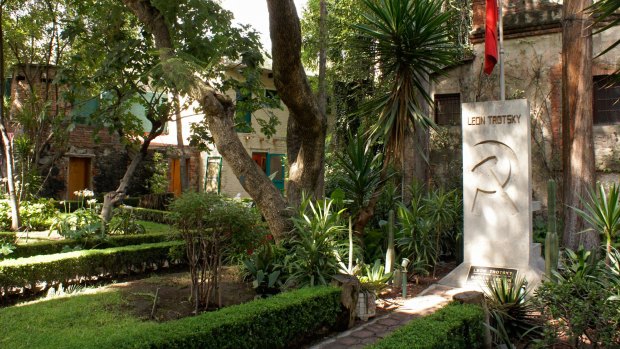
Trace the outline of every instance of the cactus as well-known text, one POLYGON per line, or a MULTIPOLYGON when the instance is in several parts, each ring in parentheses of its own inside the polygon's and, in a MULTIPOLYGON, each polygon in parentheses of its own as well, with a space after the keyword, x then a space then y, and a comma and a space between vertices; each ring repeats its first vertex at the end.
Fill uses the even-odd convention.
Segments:
POLYGON ((557 232, 556 213, 556 183, 552 178, 548 183, 548 225, 547 234, 545 240, 545 272, 548 279, 553 280, 553 271, 557 271, 559 252, 559 244, 557 232))
POLYGON ((394 211, 390 209, 388 216, 388 245, 386 253, 385 266, 385 272, 390 274, 393 270, 395 257, 394 236, 394 211))

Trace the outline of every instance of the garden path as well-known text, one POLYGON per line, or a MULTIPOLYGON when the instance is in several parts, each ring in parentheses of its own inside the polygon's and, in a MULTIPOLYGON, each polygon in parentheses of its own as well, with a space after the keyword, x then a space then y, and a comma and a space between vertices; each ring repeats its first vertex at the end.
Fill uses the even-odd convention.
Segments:
POLYGON ((430 314, 441 308, 452 301, 452 296, 463 291, 462 289, 456 289, 449 287, 436 284, 433 284, 417 296, 400 301, 400 306, 388 314, 378 317, 362 325, 336 335, 310 347, 310 349, 353 349, 362 348, 380 339, 385 337, 398 328, 404 325, 414 318, 425 316, 430 314))

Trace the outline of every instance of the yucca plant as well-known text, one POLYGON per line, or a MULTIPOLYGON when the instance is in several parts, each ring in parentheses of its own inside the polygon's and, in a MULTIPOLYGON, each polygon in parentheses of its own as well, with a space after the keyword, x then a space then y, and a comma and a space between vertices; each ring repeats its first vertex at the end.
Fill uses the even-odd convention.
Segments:
POLYGON ((423 100, 432 101, 425 87, 432 74, 439 73, 446 67, 454 63, 457 56, 456 44, 452 41, 452 31, 448 24, 452 22, 455 15, 454 11, 443 9, 443 1, 431 0, 363 0, 366 10, 363 15, 365 22, 354 25, 359 33, 359 42, 370 60, 380 69, 380 79, 387 88, 387 93, 380 94, 362 107, 361 113, 380 116, 371 129, 373 140, 381 138, 386 142, 386 160, 392 163, 401 156, 404 149, 404 140, 414 127, 420 126, 424 128, 430 127, 434 124, 421 108, 423 100), (370 50, 367 49, 369 42, 373 43, 370 50))
POLYGON ((584 210, 573 208, 583 218, 596 229, 599 233, 603 234, 606 240, 606 252, 607 250, 606 264, 609 265, 609 255, 611 252, 613 239, 615 238, 620 230, 620 187, 614 183, 610 186, 608 194, 603 185, 599 183, 598 192, 591 192, 589 201, 583 200, 584 206, 584 210))

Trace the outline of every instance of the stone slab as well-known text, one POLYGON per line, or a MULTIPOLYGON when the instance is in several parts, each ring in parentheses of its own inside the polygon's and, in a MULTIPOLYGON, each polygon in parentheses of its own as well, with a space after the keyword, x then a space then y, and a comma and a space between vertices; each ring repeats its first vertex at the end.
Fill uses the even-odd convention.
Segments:
POLYGON ((539 261, 540 257, 532 254, 537 249, 532 246, 532 212, 530 112, 527 100, 512 100, 462 104, 463 168, 464 250, 464 263, 439 282, 442 284, 457 287, 467 286, 467 276, 471 266, 518 269, 518 276, 524 276, 532 283, 538 283, 540 279, 539 261))

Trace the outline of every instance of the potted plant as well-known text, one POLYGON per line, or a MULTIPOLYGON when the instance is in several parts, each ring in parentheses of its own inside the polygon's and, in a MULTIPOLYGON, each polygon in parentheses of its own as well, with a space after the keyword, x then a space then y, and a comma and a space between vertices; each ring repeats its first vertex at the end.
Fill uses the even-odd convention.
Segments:
POLYGON ((375 260, 374 265, 364 265, 363 273, 359 278, 361 286, 358 299, 357 312, 359 318, 365 321, 376 315, 376 297, 381 291, 387 287, 387 282, 392 278, 392 273, 386 273, 383 265, 380 260, 375 260))

